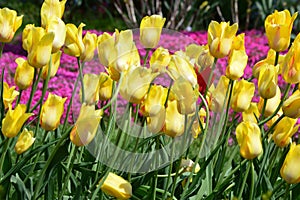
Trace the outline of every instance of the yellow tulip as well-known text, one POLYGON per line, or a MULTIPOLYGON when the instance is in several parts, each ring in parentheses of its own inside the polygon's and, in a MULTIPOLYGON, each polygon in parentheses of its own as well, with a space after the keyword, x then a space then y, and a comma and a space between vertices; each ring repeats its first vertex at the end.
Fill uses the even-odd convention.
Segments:
POLYGON ((33 136, 33 131, 29 131, 25 128, 18 138, 18 139, 16 143, 15 148, 14 148, 17 154, 21 154, 27 150, 31 147, 35 140, 35 138, 33 136))
POLYGON ((174 138, 174 137, 181 136, 184 132, 184 124, 185 118, 184 120, 184 115, 180 114, 177 108, 178 108, 177 101, 175 100, 171 101, 168 101, 167 107, 166 109, 165 124, 163 128, 163 132, 167 135, 174 138))
POLYGON ((250 121, 244 121, 239 124, 236 129, 236 136, 238 143, 240 147, 240 152, 241 156, 245 158, 250 160, 255 158, 262 153, 261 133, 260 130, 259 126, 255 123, 250 121))
POLYGON ((64 104, 67 98, 63 98, 59 96, 49 93, 47 100, 46 100, 42 106, 40 117, 40 121, 41 127, 47 131, 52 131, 56 129, 59 126, 61 117, 64 111, 64 104))
POLYGON ((146 116, 155 115, 156 112, 158 112, 157 109, 161 109, 162 106, 163 108, 167 97, 168 89, 160 85, 152 85, 145 99, 145 100, 142 101, 140 110, 143 115, 146 116))
POLYGON ((163 47, 158 47, 153 53, 150 59, 149 64, 150 62, 150 67, 153 73, 154 72, 159 72, 164 73, 170 61, 170 55, 168 49, 164 49, 163 47))
POLYGON ((9 87, 9 86, 6 82, 2 82, 4 83, 3 86, 3 102, 6 110, 8 108, 19 94, 19 92, 15 90, 15 86, 9 87))
POLYGON ((223 22, 219 23, 215 21, 211 21, 208 28, 208 44, 211 55, 215 57, 216 58, 222 58, 228 55, 231 49, 233 40, 238 29, 238 24, 236 23, 231 26, 230 27, 229 22, 223 22))
POLYGON ((140 103, 141 101, 145 96, 146 95, 149 88, 150 84, 157 74, 156 73, 152 73, 151 69, 146 68, 142 67, 132 67, 129 71, 124 74, 123 80, 121 83, 120 91, 120 95, 126 100, 132 103, 140 103))
POLYGON ((66 25, 60 18, 53 16, 47 19, 46 29, 45 27, 47 33, 53 32, 55 35, 53 42, 52 49, 52 53, 59 51, 64 44, 66 36, 66 25))
POLYGON ((36 68, 40 68, 44 66, 49 63, 50 58, 52 49, 52 43, 54 39, 54 34, 53 32, 45 33, 44 29, 40 27, 32 27, 32 28, 28 36, 29 37, 28 42, 30 40, 31 41, 30 46, 28 50, 28 54, 27 59, 28 57, 28 63, 32 66, 36 68))
MULTIPOLYGON (((51 67, 50 78, 51 78, 55 76, 60 65, 60 60, 62 53, 63 52, 59 51, 57 52, 52 54, 51 63, 51 67)), ((41 76, 45 81, 48 75, 48 73, 50 62, 46 65, 46 66, 42 68, 42 74, 41 76)))
POLYGON ((201 46, 201 51, 196 60, 196 66, 197 64, 200 68, 199 72, 200 71, 201 71, 207 68, 207 67, 211 67, 212 66, 214 61, 214 57, 210 54, 209 50, 208 45, 204 45, 206 46, 201 46))
POLYGON ((246 50, 232 50, 229 56, 229 59, 228 64, 226 68, 226 75, 229 79, 233 80, 237 80, 241 77, 242 77, 244 73, 244 68, 245 70, 248 61, 248 57, 245 51, 246 50))
POLYGON ((282 177, 287 183, 291 184, 295 184, 300 182, 300 164, 299 160, 300 156, 300 144, 296 145, 295 143, 292 143, 290 147, 290 149, 287 155, 281 168, 280 173, 282 177))
POLYGON ((300 82, 300 55, 299 57, 300 49, 300 43, 299 45, 300 40, 300 36, 299 33, 292 45, 285 57, 281 65, 282 67, 282 73, 284 80, 288 83, 294 84, 300 82))
POLYGON ((299 125, 294 127, 294 126, 297 121, 298 120, 287 117, 282 118, 279 122, 275 127, 272 137, 276 145, 280 147, 285 147, 292 141, 291 137, 296 133, 299 127, 299 125))
MULTIPOLYGON (((33 39, 32 36, 32 29, 35 27, 34 24, 27 24, 23 30, 22 35, 22 48, 28 52, 29 52, 30 48, 31 48, 32 44, 33 41, 31 40, 33 39)), ((40 28, 36 30, 43 32, 40 34, 38 35, 43 35, 45 32, 46 31, 42 28, 40 28)), ((38 39, 40 39, 39 37, 38 39)))
POLYGON ((6 43, 11 42, 17 30, 21 25, 23 16, 17 16, 17 12, 8 8, 0 8, 0 42, 6 43))
POLYGON ((46 22, 48 18, 53 17, 51 16, 57 17, 61 19, 64 13, 65 8, 65 4, 67 0, 61 0, 63 1, 57 0, 44 0, 44 1, 41 8, 41 18, 42 26, 45 27, 47 23, 46 22))
POLYGON ((3 135, 9 138, 15 137, 18 134, 26 120, 31 116, 34 114, 32 113, 25 113, 26 111, 26 105, 20 104, 19 103, 13 111, 11 105, 9 105, 9 108, 6 114, 4 119, 2 121, 2 131, 3 135))
POLYGON ((102 72, 101 72, 99 76, 99 98, 102 102, 103 101, 110 99, 112 97, 112 93, 113 81, 106 73, 102 72))
POLYGON ((226 106, 225 100, 226 92, 228 88, 229 80, 226 76, 222 75, 216 87, 212 92, 211 90, 211 104, 210 109, 215 112, 222 112, 223 110, 226 106))
POLYGON ((231 101, 231 105, 232 109, 236 112, 242 112, 246 111, 249 107, 252 99, 254 95, 255 89, 255 85, 251 82, 245 81, 247 80, 242 79, 241 81, 236 82, 233 93, 231 101))
POLYGON ((300 91, 298 90, 296 90, 288 99, 284 101, 282 108, 284 115, 291 118, 295 118, 293 119, 300 117, 300 91))
POLYGON ((205 48, 206 46, 208 51, 208 46, 193 44, 191 44, 185 47, 185 52, 186 56, 188 56, 190 60, 192 60, 196 61, 196 60, 200 54, 201 53, 205 50, 205 48))
MULTIPOLYGON (((267 100, 267 103, 265 108, 264 115, 266 117, 272 115, 273 113, 276 109, 280 103, 281 99, 281 94, 280 89, 277 85, 276 87, 276 92, 275 96, 267 100)), ((261 113, 262 109, 264 103, 264 99, 262 98, 261 97, 258 103, 258 108, 260 111, 261 113)))
POLYGON ((71 142, 77 146, 81 146, 88 145, 94 138, 96 134, 98 127, 99 124, 103 114, 103 110, 95 110, 95 106, 93 105, 90 106, 85 104, 82 104, 78 118, 72 130, 71 129, 70 138, 71 142))
POLYGON ((178 79, 181 76, 185 79, 190 82, 193 87, 196 87, 197 83, 197 76, 195 72, 194 68, 190 61, 187 57, 184 57, 177 52, 171 56, 171 59, 168 68, 168 72, 171 78, 174 80, 178 79))
POLYGON ((242 114, 243 121, 250 121, 256 123, 257 121, 258 118, 259 120, 260 115, 257 104, 252 102, 251 101, 249 108, 242 113, 242 114))
MULTIPOLYGON (((184 168, 184 172, 192 172, 192 170, 195 164, 191 159, 182 159, 181 161, 180 168, 184 168)), ((196 165, 196 166, 193 173, 198 173, 200 170, 200 166, 197 162, 196 165)))
POLYGON ((268 40, 268 43, 270 47, 271 48, 278 52, 284 51, 289 47, 290 41, 290 37, 293 25, 293 23, 297 16, 297 12, 292 15, 294 16, 291 16, 289 11, 287 10, 282 11, 278 12, 276 9, 275 12, 266 17, 265 24, 265 29, 268 40))
POLYGON ((111 35, 105 32, 102 35, 98 36, 97 42, 97 46, 98 56, 100 63, 104 66, 108 67, 111 63, 117 56, 117 52, 115 48, 115 36, 116 34, 111 35))
MULTIPOLYGON (((83 82, 85 98, 84 101, 81 98, 80 100, 88 105, 94 105, 97 101, 98 103, 99 97, 99 76, 95 74, 85 74, 83 78, 83 82)), ((80 88, 80 98, 82 94, 82 91, 80 88)))
POLYGON ((119 71, 118 71, 112 66, 111 66, 107 68, 106 69, 108 73, 110 78, 115 81, 119 81, 120 77, 120 75, 121 75, 119 71))
POLYGON ((149 115, 146 119, 147 123, 147 127, 150 132, 154 134, 155 134, 161 131, 163 128, 165 124, 166 116, 166 111, 165 107, 160 105, 155 105, 157 106, 153 106, 149 115))
POLYGON ((132 195, 132 187, 130 183, 121 177, 111 172, 110 171, 101 187, 100 187, 102 191, 106 194, 114 197, 118 199, 123 200, 129 199, 132 195))
POLYGON ((80 59, 85 62, 90 61, 94 58, 96 46, 97 46, 97 35, 93 33, 87 32, 84 37, 83 39, 84 47, 85 45, 85 50, 82 55, 81 53, 80 59))
POLYGON ((268 65, 267 63, 260 71, 258 81, 258 92, 261 97, 265 99, 269 99, 275 96, 276 92, 277 82, 277 75, 275 67, 272 65, 268 65))
POLYGON ((155 48, 158 44, 160 40, 160 36, 166 19, 161 17, 160 15, 152 15, 150 16, 145 16, 142 20, 140 26, 140 41, 145 48, 155 48))
POLYGON ((242 33, 240 34, 235 37, 234 37, 232 45, 232 50, 245 50, 244 39, 245 33, 242 33))
MULTIPOLYGON (((201 129, 198 118, 196 118, 193 123, 191 128, 192 134, 194 138, 198 138, 198 136, 201 132, 202 129, 201 129)), ((201 108, 198 113, 199 118, 203 128, 205 128, 206 125, 204 119, 205 121, 206 113, 206 112, 204 108, 201 108)), ((195 116, 190 116, 190 120, 191 119, 195 116)))
POLYGON ((195 91, 190 83, 182 77, 180 77, 176 80, 175 80, 172 90, 178 103, 177 106, 178 106, 178 110, 180 114, 191 114, 195 112, 196 108, 197 95, 197 91, 195 91))
POLYGON ((82 37, 82 31, 85 24, 81 23, 80 24, 78 27, 78 28, 73 24, 69 24, 71 23, 67 24, 66 25, 66 36, 64 49, 64 53, 65 53, 71 56, 78 57, 85 51, 85 48, 82 37))
POLYGON ((26 60, 20 57, 15 60, 15 62, 16 62, 18 66, 17 66, 15 74, 14 79, 15 84, 19 87, 20 90, 24 90, 28 88, 32 83, 34 76, 34 68, 28 64, 27 60, 26 60))

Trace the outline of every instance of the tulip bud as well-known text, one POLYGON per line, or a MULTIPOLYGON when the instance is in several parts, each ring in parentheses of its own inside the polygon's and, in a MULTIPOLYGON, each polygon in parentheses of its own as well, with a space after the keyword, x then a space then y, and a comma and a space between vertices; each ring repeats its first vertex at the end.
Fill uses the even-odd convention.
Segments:
POLYGON ((226 92, 228 88, 229 83, 229 79, 225 76, 221 76, 219 81, 216 87, 212 92, 211 90, 211 110, 215 112, 222 112, 224 107, 226 107, 225 96, 226 98, 226 92))
POLYGON ((85 104, 82 104, 78 118, 72 130, 71 129, 70 138, 71 142, 77 146, 84 146, 89 144, 94 138, 96 134, 98 127, 99 124, 103 114, 103 110, 95 110, 95 106, 93 105, 90 106, 85 104))
POLYGON ((85 45, 85 51, 81 54, 80 59, 80 60, 85 61, 85 62, 90 61, 94 58, 96 46, 97 44, 97 35, 93 33, 87 32, 83 39, 84 47, 85 45))
POLYGON ((21 16, 17 16, 17 12, 15 10, 11 10, 8 8, 0 8, 0 42, 5 43, 11 42, 18 28, 21 26, 22 22, 23 15, 21 16))
POLYGON ((31 147, 35 140, 35 138, 33 136, 33 132, 31 131, 29 131, 25 128, 18 138, 18 139, 15 146, 15 150, 17 154, 21 154, 27 150, 31 147))
MULTIPOLYGON (((281 99, 281 94, 280 89, 277 85, 276 88, 276 93, 274 97, 267 100, 267 103, 265 108, 264 115, 265 117, 268 116, 272 115, 273 113, 276 109, 280 103, 281 99)), ((262 109, 264 103, 264 99, 262 98, 260 98, 258 105, 258 109, 259 109, 261 113, 262 109)))
POLYGON ((299 125, 295 127, 294 126, 297 121, 298 120, 287 117, 282 118, 279 122, 275 127, 272 137, 276 145, 280 147, 285 147, 292 141, 291 138, 297 131, 299 127, 299 125))
POLYGON ((290 42, 290 37, 293 25, 293 23, 297 16, 297 12, 292 15, 294 16, 291 16, 289 11, 287 10, 282 11, 278 12, 276 9, 275 12, 267 16, 266 20, 265 21, 265 29, 268 40, 268 42, 269 46, 277 52, 285 51, 289 46, 290 42))
POLYGON ((48 18, 55 17, 57 17, 61 19, 64 13, 65 8, 65 4, 67 0, 44 0, 44 1, 41 8, 41 17, 42 27, 46 27, 47 22, 46 22, 48 18))
MULTIPOLYGON (((83 78, 83 83, 85 98, 84 100, 80 99, 82 103, 83 102, 86 103, 88 105, 92 105, 99 101, 99 76, 95 74, 85 74, 83 78)), ((80 98, 82 97, 82 89, 80 89, 80 98)))
POLYGON ((253 159, 260 155, 262 151, 261 132, 259 127, 256 123, 249 121, 244 121, 239 124, 236 129, 236 136, 238 143, 240 147, 240 155, 246 159, 253 159))
POLYGON ((243 122, 244 121, 250 121, 256 123, 259 118, 260 114, 256 103, 251 102, 249 108, 242 113, 243 122))
POLYGON ((106 73, 102 72, 101 72, 99 76, 99 98, 102 102, 103 101, 110 99, 112 97, 112 93, 113 81, 106 73))
POLYGON ((166 19, 161 17, 160 15, 153 15, 149 16, 145 16, 142 20, 140 26, 140 41, 145 48, 154 48, 158 45, 160 38, 161 32, 164 25, 166 19))
POLYGON ((115 197, 115 198, 124 200, 129 199, 132 195, 132 187, 130 183, 121 177, 111 172, 110 171, 101 187, 100 187, 102 191, 108 195, 115 197))
POLYGON ((160 105, 155 105, 157 106, 152 106, 152 108, 150 112, 148 117, 146 118, 147 122, 147 126, 148 130, 154 134, 158 133, 159 132, 163 129, 165 123, 166 117, 166 111, 165 107, 160 105))
POLYGON ((244 70, 246 67, 248 59, 248 57, 245 51, 246 50, 232 50, 229 56, 229 59, 228 64, 226 68, 226 75, 229 79, 233 80, 237 80, 244 75, 244 70))
POLYGON ((85 51, 85 47, 82 38, 82 31, 85 24, 81 23, 78 27, 78 28, 73 24, 67 24, 66 27, 66 36, 64 49, 64 53, 65 53, 71 56, 78 57, 85 51))
POLYGON ((111 62, 115 60, 117 56, 117 52, 114 45, 115 45, 115 34, 111 36, 111 35, 105 32, 102 35, 98 36, 97 43, 97 48, 98 56, 100 63, 104 66, 108 67, 111 63, 111 62))
POLYGON ((215 21, 211 21, 208 28, 208 44, 211 55, 215 57, 216 58, 222 58, 228 55, 231 49, 233 40, 238 29, 238 24, 236 23, 231 26, 230 27, 229 22, 223 22, 219 23, 215 21))
POLYGON ((149 63, 150 61, 150 67, 153 73, 154 72, 159 72, 164 73, 166 69, 166 66, 168 66, 171 57, 170 57, 168 49, 164 49, 163 47, 158 47, 153 53, 151 57, 149 63))
POLYGON ((280 171, 280 173, 282 177, 287 183, 291 184, 295 184, 300 182, 300 164, 299 160, 300 156, 300 144, 296 145, 295 143, 292 143, 290 147, 290 149, 286 156, 286 157, 280 171))
MULTIPOLYGON (((52 54, 51 63, 51 70, 49 78, 51 78, 55 76, 57 72, 60 65, 60 60, 62 53, 63 52, 59 51, 57 52, 52 54)), ((42 79, 46 80, 46 79, 48 75, 48 71, 50 66, 50 62, 46 65, 46 66, 42 68, 42 76, 41 74, 42 79)))
POLYGON ((15 62, 16 62, 18 66, 17 66, 15 74, 14 79, 15 84, 19 87, 20 90, 24 90, 28 88, 32 83, 34 76, 34 68, 28 64, 27 60, 24 59, 20 57, 15 60, 15 62))
POLYGON ((59 17, 53 16, 49 18, 47 18, 46 31, 48 33, 52 32, 55 34, 52 46, 52 53, 55 53, 59 51, 60 49, 64 44, 66 36, 66 25, 59 17))
POLYGON ((258 81, 258 91, 260 96, 265 99, 269 99, 274 97, 276 93, 277 81, 277 75, 276 70, 273 65, 265 65, 260 71, 258 81))
POLYGON ((5 109, 7 109, 12 103, 19 94, 19 92, 15 90, 15 86, 9 87, 9 85, 5 82, 3 82, 3 101, 5 109))
POLYGON ((298 90, 296 90, 283 104, 282 109, 285 116, 296 119, 296 118, 300 117, 300 91, 298 90))
POLYGON ((14 137, 18 134, 26 120, 31 116, 34 114, 32 113, 25 113, 26 111, 26 105, 20 104, 19 103, 13 111, 11 105, 9 105, 9 109, 6 114, 4 119, 2 121, 2 129, 1 129, 4 136, 10 138, 14 137))
POLYGON ((177 101, 173 100, 174 101, 168 101, 167 107, 166 110, 165 124, 163 128, 163 132, 167 135, 174 138, 174 137, 181 136, 184 132, 184 115, 180 114, 177 108, 178 108, 177 101))
POLYGON ((249 107, 252 99, 254 95, 255 90, 255 86, 254 84, 243 79, 240 81, 236 82, 233 93, 231 101, 231 105, 232 109, 236 112, 241 112, 246 111, 249 107))

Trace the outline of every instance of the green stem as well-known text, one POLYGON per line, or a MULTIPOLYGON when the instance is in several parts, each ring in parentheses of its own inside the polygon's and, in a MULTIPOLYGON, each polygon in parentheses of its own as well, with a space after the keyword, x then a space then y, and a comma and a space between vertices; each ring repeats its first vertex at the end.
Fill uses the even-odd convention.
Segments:
POLYGON ((275 67, 278 63, 279 57, 279 52, 276 52, 275 57, 275 61, 274 65, 275 67))
POLYGON ((3 51, 5 44, 5 43, 1 42, 0 45, 0 59, 2 56, 3 51))
POLYGON ((284 197, 283 199, 285 200, 289 200, 290 198, 289 199, 290 195, 290 184, 287 184, 284 197))
POLYGON ((93 200, 97 197, 96 196, 104 182, 108 175, 110 171, 111 170, 107 170, 103 177, 100 179, 99 183, 94 191, 92 195, 91 200, 93 200))
POLYGON ((243 192, 245 187, 248 175, 252 165, 252 163, 250 160, 248 163, 248 166, 243 180, 242 185, 239 192, 238 196, 238 200, 240 200, 242 197, 243 192))
POLYGON ((164 186, 166 186, 162 197, 162 200, 165 200, 167 196, 168 186, 171 179, 172 170, 173 166, 174 152, 175 146, 175 142, 173 138, 172 142, 171 151, 170 160, 170 164, 168 173, 166 185, 164 186))
POLYGON ((146 67, 148 58, 149 57, 149 53, 151 49, 152 48, 146 48, 146 52, 145 56, 143 60, 143 66, 146 67))
POLYGON ((265 108, 266 110, 267 100, 269 99, 264 99, 263 105, 261 113, 261 118, 260 116, 261 119, 259 120, 263 120, 264 118, 265 108))
POLYGON ((34 71, 34 77, 31 89, 31 91, 29 99, 27 103, 27 107, 26 111, 27 113, 30 109, 31 104, 32 102, 33 96, 37 88, 39 80, 41 76, 42 72, 42 71, 40 68, 38 75, 37 74, 37 70, 39 70, 35 68, 34 71))
POLYGON ((19 95, 16 102, 16 107, 19 103, 22 95, 23 90, 20 90, 19 95))
POLYGON ((79 73, 81 84, 81 92, 82 96, 81 97, 81 101, 82 103, 85 102, 85 92, 83 78, 83 69, 82 69, 84 65, 84 63, 81 64, 80 59, 80 57, 77 57, 77 61, 79 69, 79 73))
POLYGON ((264 136, 263 140, 264 139, 268 136, 268 134, 272 132, 275 127, 285 116, 283 113, 271 126, 268 130, 264 136))
POLYGON ((253 164, 253 160, 250 161, 251 167, 251 179, 250 192, 249 199, 252 200, 253 198, 254 192, 255 178, 255 172, 253 164))
POLYGON ((164 105, 165 108, 167 106, 168 100, 170 93, 173 82, 173 79, 171 79, 170 82, 167 93, 167 95, 164 105))
POLYGON ((6 154, 9 147, 10 141, 10 139, 9 138, 5 138, 5 140, 2 152, 1 151, 0 166, 0 175, 1 177, 4 173, 3 172, 3 166, 6 154))

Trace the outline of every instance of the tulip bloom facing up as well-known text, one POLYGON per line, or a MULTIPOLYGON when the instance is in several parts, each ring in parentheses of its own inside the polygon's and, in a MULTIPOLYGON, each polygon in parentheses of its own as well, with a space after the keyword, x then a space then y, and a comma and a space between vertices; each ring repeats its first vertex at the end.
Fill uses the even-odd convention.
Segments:
POLYGON ((226 68, 226 75, 229 79, 233 80, 237 80, 241 77, 242 77, 247 64, 248 58, 247 54, 246 54, 245 50, 232 50, 232 51, 229 56, 228 66, 226 68))
POLYGON ((57 0, 45 0, 42 5, 41 10, 41 18, 42 26, 45 27, 47 23, 46 22, 47 19, 53 17, 57 17, 61 19, 64 13, 65 7, 65 2, 66 4, 67 0, 61 0, 63 1, 57 0))
POLYGON ((103 114, 103 110, 95 110, 95 106, 93 105, 89 106, 84 103, 81 107, 79 115, 75 125, 72 130, 70 134, 70 138, 71 142, 77 146, 81 146, 88 145, 94 138, 96 134, 98 127, 99 124, 103 114))
POLYGON ((15 60, 18 66, 17 66, 15 74, 14 79, 15 84, 19 87, 20 90, 24 90, 28 88, 29 88, 32 83, 34 76, 34 68, 31 66, 29 64, 26 60, 20 57, 15 60))
POLYGON ((101 72, 99 76, 99 98, 102 102, 103 101, 110 99, 112 97, 112 93, 113 81, 106 73, 102 72, 101 72))
POLYGON ((112 196, 118 199, 124 200, 129 199, 132 195, 132 187, 130 183, 121 177, 111 172, 110 171, 104 182, 102 186, 100 187, 102 191, 108 195, 112 196))
POLYGON ((2 121, 2 131, 3 135, 9 138, 15 137, 18 134, 26 120, 31 116, 34 114, 32 113, 25 113, 26 111, 26 105, 20 104, 19 103, 13 111, 10 105, 9 108, 9 109, 6 114, 4 119, 2 121))
POLYGON ((17 30, 21 25, 23 16, 17 16, 17 12, 15 10, 11 10, 8 8, 0 8, 0 42, 6 43, 10 42, 13 38, 17 30))
POLYGON ((297 16, 297 12, 292 15, 294 16, 291 16, 289 11, 287 10, 282 11, 278 12, 276 9, 275 12, 271 14, 266 18, 265 23, 265 29, 268 40, 268 42, 269 46, 277 52, 285 51, 289 46, 290 42, 290 38, 294 20, 295 20, 297 16))
POLYGON ((294 127, 295 124, 297 120, 288 117, 284 117, 275 127, 274 133, 273 133, 272 137, 276 145, 280 147, 285 147, 292 141, 291 138, 297 131, 299 127, 299 125, 298 125, 294 127))
POLYGON ((152 15, 150 16, 145 16, 142 20, 140 26, 140 40, 142 44, 145 48, 154 48, 158 45, 160 38, 161 32, 164 25, 166 19, 161 17, 160 15, 152 15))
POLYGON ((85 51, 85 48, 82 37, 82 31, 85 24, 81 23, 78 27, 78 28, 73 24, 67 24, 66 27, 67 33, 66 31, 66 36, 64 49, 64 53, 65 53, 71 56, 78 57, 85 51))
POLYGON ((296 119, 296 118, 300 117, 300 91, 298 90, 296 90, 283 104, 282 108, 284 115, 289 117, 292 118, 296 119))
POLYGON ((232 109, 236 112, 241 112, 246 111, 249 107, 252 99, 254 95, 255 90, 255 86, 254 84, 243 79, 243 80, 237 82, 235 85, 231 101, 231 105, 232 109))
POLYGON ((236 136, 238 143, 240 147, 240 153, 242 157, 249 160, 253 159, 260 155, 263 149, 262 150, 261 134, 259 126, 255 123, 250 121, 244 121, 239 124, 236 129, 236 136))
POLYGON ((238 24, 236 23, 231 26, 230 27, 229 22, 223 22, 219 23, 215 21, 211 21, 209 25, 208 30, 208 44, 211 55, 215 57, 216 58, 222 58, 228 55, 231 49, 233 40, 235 36, 238 29, 238 24))
POLYGON ((281 168, 280 173, 282 177, 287 183, 291 184, 295 184, 300 182, 300 147, 299 143, 297 146, 295 143, 292 143, 289 151, 287 155, 281 168))
POLYGON ((275 67, 272 65, 268 65, 267 63, 260 71, 258 81, 258 90, 259 94, 262 98, 267 99, 273 98, 276 94, 277 80, 277 73, 275 67))
POLYGON ((47 131, 52 131, 56 129, 60 123, 60 120, 64 110, 64 104, 67 98, 63 98, 59 96, 49 93, 48 97, 44 104, 43 105, 41 110, 40 121, 41 127, 47 131))
POLYGON ((19 94, 19 92, 15 90, 15 86, 9 87, 9 85, 5 82, 4 81, 3 88, 3 102, 6 110, 8 108, 19 94))
POLYGON ((83 39, 83 41, 85 48, 85 50, 82 55, 81 53, 80 59, 85 62, 90 61, 94 58, 96 48, 97 44, 97 35, 93 33, 87 32, 83 39))
POLYGON ((35 140, 35 138, 33 136, 33 132, 31 131, 29 131, 25 128, 18 138, 18 139, 15 146, 15 150, 17 154, 21 154, 27 150, 31 147, 35 140))

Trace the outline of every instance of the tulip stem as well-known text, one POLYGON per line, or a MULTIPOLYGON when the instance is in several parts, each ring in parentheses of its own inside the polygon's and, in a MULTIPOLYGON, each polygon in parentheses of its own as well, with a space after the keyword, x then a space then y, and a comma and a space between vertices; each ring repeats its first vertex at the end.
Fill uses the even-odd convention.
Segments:
POLYGON ((289 200, 290 198, 290 184, 287 183, 284 197, 283 199, 285 200, 289 200))
POLYGON ((166 107, 168 102, 168 100, 170 93, 173 82, 173 79, 171 79, 170 82, 167 93, 166 99, 164 105, 164 107, 166 107))
POLYGON ((2 56, 3 51, 5 44, 5 43, 1 42, 0 45, 0 59, 2 56))
MULTIPOLYGON (((4 86, 3 88, 4 80, 4 75, 5 67, 2 68, 2 71, 1 75, 2 73, 1 80, 1 86, 0 90, 1 88, 1 94, 0 92, 1 96, 0 100, 1 102, 0 101, 1 108, 1 119, 0 117, 1 123, 3 118, 4 118, 5 112, 5 106, 3 101, 4 95, 4 86)), ((1 136, 3 136, 1 128, 0 130, 1 136)))
POLYGON ((252 165, 252 161, 249 161, 248 164, 246 172, 243 180, 242 185, 239 192, 238 196, 238 200, 242 199, 242 195, 245 187, 248 175, 252 165))
POLYGON ((102 109, 102 110, 106 110, 109 106, 110 107, 111 104, 117 99, 119 91, 120 91, 121 85, 123 78, 124 74, 122 72, 120 75, 119 83, 117 87, 113 96, 109 102, 110 103, 107 103, 102 109))
POLYGON ((264 118, 264 115, 267 103, 267 100, 269 99, 264 99, 263 105, 261 113, 261 120, 265 119, 264 118))
POLYGON ((277 63, 278 65, 279 56, 279 52, 276 52, 275 57, 275 61, 274 65, 276 68, 277 63))
POLYGON ((285 116, 283 113, 272 125, 268 130, 265 135, 264 134, 263 140, 267 137, 270 132, 272 132, 272 131, 275 127, 285 116))
POLYGON ((4 173, 3 172, 3 166, 6 154, 9 147, 10 140, 9 138, 5 138, 3 149, 1 154, 0 163, 0 175, 1 177, 4 173))
POLYGON ((84 101, 85 103, 85 92, 83 78, 83 71, 84 61, 82 64, 80 61, 80 57, 77 57, 77 61, 79 70, 79 74, 81 83, 81 96, 82 94, 81 99, 82 104, 84 101))
POLYGON ((173 162, 174 156, 175 142, 173 137, 172 142, 171 151, 170 160, 170 164, 168 173, 167 180, 165 186, 166 184, 166 187, 163 194, 162 199, 163 200, 165 200, 167 196, 168 186, 172 175, 174 175, 172 176, 176 175, 176 173, 174 174, 175 173, 172 174, 173 162))
POLYGON ((145 56, 143 60, 143 66, 146 67, 148 58, 149 57, 149 53, 151 49, 152 48, 146 48, 146 52, 145 56))
POLYGON ((255 178, 255 172, 253 162, 253 160, 250 160, 251 168, 251 179, 250 192, 249 199, 252 200, 253 198, 254 192, 255 178))
POLYGON ((20 90, 19 95, 16 102, 16 106, 19 104, 23 90, 20 90))
POLYGON ((40 77, 41 77, 42 71, 40 68, 39 72, 37 77, 37 70, 39 70, 35 68, 34 71, 34 76, 32 85, 31 90, 30 96, 28 101, 27 103, 27 107, 26 111, 27 113, 30 109, 31 104, 32 102, 33 96, 37 88, 40 77))

